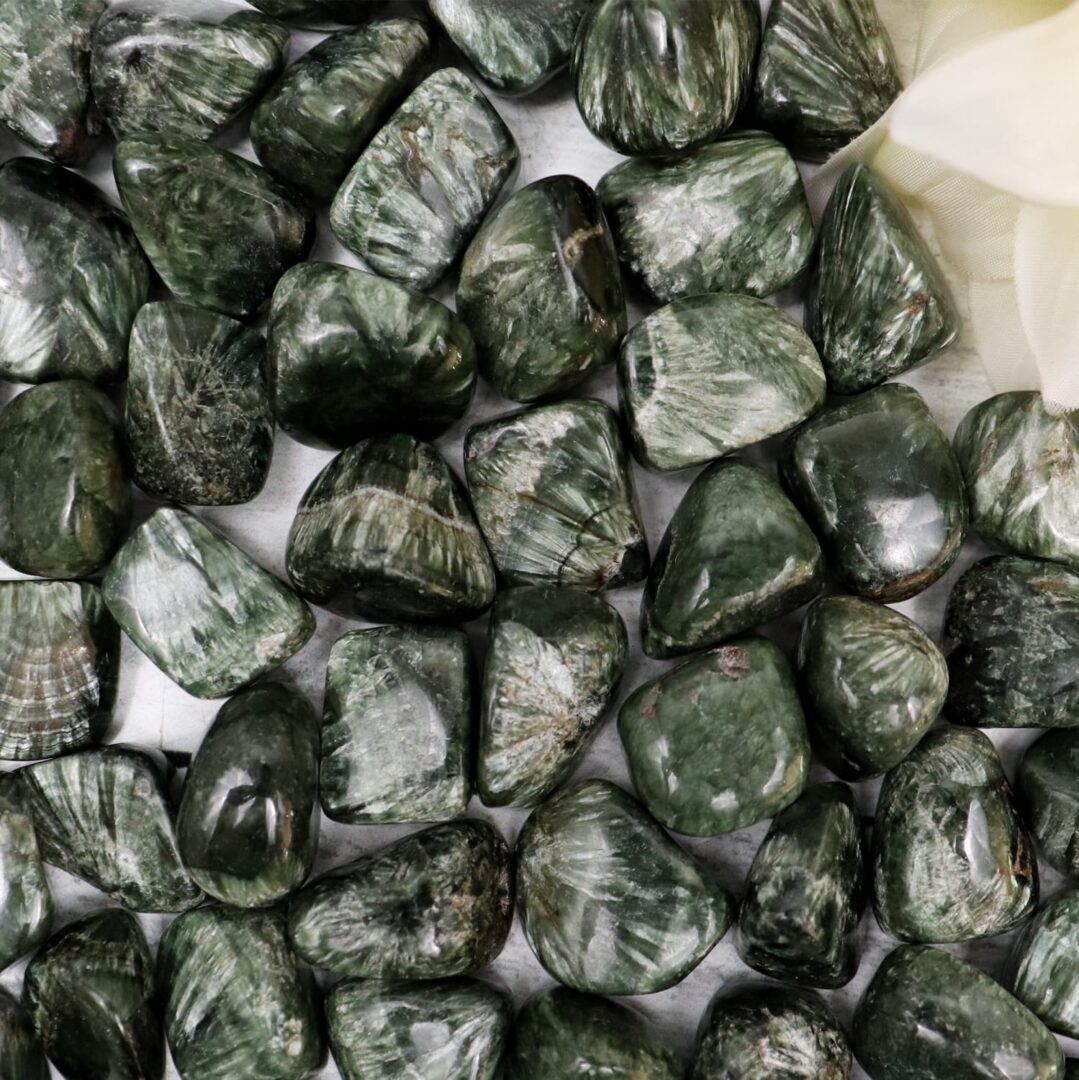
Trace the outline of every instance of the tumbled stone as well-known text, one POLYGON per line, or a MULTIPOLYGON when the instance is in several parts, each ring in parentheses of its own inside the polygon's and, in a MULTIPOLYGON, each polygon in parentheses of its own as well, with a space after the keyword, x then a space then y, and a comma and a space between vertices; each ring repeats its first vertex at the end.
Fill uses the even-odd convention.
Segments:
POLYGON ((813 224, 797 167, 785 148, 769 135, 751 133, 732 136, 683 157, 654 160, 635 159, 616 166, 602 178, 596 190, 615 239, 618 258, 628 273, 659 303, 708 292, 735 293, 769 296, 795 283, 809 266, 813 245, 813 224))
POLYGON ((334 198, 330 212, 330 225, 338 238, 378 273, 420 291, 436 285, 457 261, 502 190, 516 172, 519 154, 516 142, 496 110, 468 76, 453 68, 443 68, 426 79, 393 114, 361 153, 334 198))
POLYGON ((253 0, 252 6, 272 17, 299 23, 306 27, 319 29, 329 25, 364 23, 372 12, 372 0, 253 0))
POLYGON ((1079 1038, 1079 971, 1074 963, 1079 946, 1079 893, 1069 890, 1044 903, 1022 930, 1013 945, 1004 985, 1054 1032, 1079 1038))
POLYGON ((655 558, 642 603, 641 628, 644 650, 649 656, 667 658, 704 648, 795 610, 818 594, 824 581, 820 546, 810 529, 774 479, 761 469, 740 461, 718 461, 700 474, 686 493, 672 517, 655 558))
POLYGON ((712 949, 733 921, 733 902, 703 866, 673 842, 638 802, 620 788, 603 780, 589 780, 555 794, 530 815, 517 840, 517 896, 522 926, 530 945, 545 969, 562 984, 589 993, 619 995, 652 993, 678 984, 712 949))
POLYGON ((909 757, 888 773, 881 788, 873 830, 872 861, 873 907, 882 930, 904 941, 938 943, 964 941, 1005 932, 1025 919, 1036 907, 1039 892, 1038 869, 1032 839, 1017 812, 1007 780, 993 744, 981 731, 942 725, 931 730, 909 757))
POLYGON ((402 432, 432 439, 464 415, 473 396, 477 370, 475 345, 468 329, 455 314, 438 301, 371 274, 333 264, 311 262, 296 266, 284 275, 274 293, 269 320, 269 342, 274 371, 274 408, 279 425, 304 443, 343 449, 369 436, 402 432))
POLYGON ((1058 872, 1079 879, 1079 730, 1048 731, 1029 746, 1019 763, 1016 778, 1016 793, 1023 817, 1038 840, 1046 859, 1058 872))
POLYGON ((28 1011, 4 990, 0 990, 0 1080, 49 1080, 50 1073, 40 1041, 28 1011))
POLYGON ((464 255, 456 297, 458 310, 475 336, 482 374, 501 395, 526 403, 562 394, 614 359, 628 320, 614 243, 595 193, 585 183, 572 176, 551 176, 515 192, 487 218, 464 255))
POLYGON ((290 937, 299 954, 309 962, 334 973, 369 978, 432 979, 464 974, 486 966, 502 951, 512 920, 512 886, 509 849, 497 831, 484 821, 468 820, 437 825, 406 837, 316 879, 291 900, 289 916, 290 937))
POLYGON ((228 696, 284 662, 306 644, 316 626, 309 608, 284 584, 220 534, 182 508, 161 507, 136 530, 120 550, 107 570, 102 587, 104 599, 116 621, 143 653, 170 678, 195 697, 212 698, 228 696))
MULTIPOLYGON (((20 782, 16 773, 0 773, 0 969, 6 968, 24 954, 36 948, 48 937, 54 917, 54 905, 51 891, 41 859, 33 819, 25 803, 20 782)), ((4 1071, 7 1061, 3 1038, 0 1034, 0 1080, 9 1080, 4 1071)), ((3 1029, 3 1001, 0 997, 0 1029, 3 1029)))
POLYGON ((779 467, 786 487, 819 538, 830 567, 850 591, 890 604, 912 597, 938 580, 954 562, 963 542, 967 521, 967 504, 963 480, 953 451, 921 396, 910 387, 889 383, 843 403, 829 406, 788 437, 779 467))
POLYGON ((948 668, 942 653, 917 623, 896 611, 865 599, 837 595, 817 599, 805 615, 797 652, 796 667, 815 751, 835 774, 850 781, 869 779, 893 768, 910 753, 939 716, 948 690, 948 668))
POLYGON ((602 600, 577 590, 551 587, 522 587, 500 593, 492 613, 482 689, 477 764, 477 790, 487 806, 529 806, 539 802, 568 776, 588 746, 614 696, 625 667, 628 646, 626 626, 618 612, 602 600))
POLYGON ((320 793, 324 813, 334 820, 357 824, 381 822, 437 822, 464 816, 472 793, 473 713, 472 649, 463 631, 444 627, 386 626, 348 633, 334 643, 329 657, 321 738, 320 793))
POLYGON ((357 613, 376 621, 458 621, 475 617, 490 605, 495 593, 494 568, 460 482, 434 447, 405 434, 369 438, 338 455, 320 472, 302 497, 288 539, 287 565, 290 578, 302 595, 322 605, 348 589, 357 613))

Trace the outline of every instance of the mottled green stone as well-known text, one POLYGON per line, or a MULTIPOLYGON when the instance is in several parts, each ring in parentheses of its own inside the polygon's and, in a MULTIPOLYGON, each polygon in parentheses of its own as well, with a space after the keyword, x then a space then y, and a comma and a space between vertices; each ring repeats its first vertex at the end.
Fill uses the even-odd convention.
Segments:
MULTIPOLYGON (((48 937, 54 917, 54 903, 40 855, 33 819, 25 803, 20 782, 16 773, 0 774, 0 969, 6 968, 24 954, 36 948, 48 937)), ((0 1080, 9 1080, 4 1071, 7 1060, 2 1036, 0 1038, 0 1080)), ((0 998, 0 1029, 3 1029, 3 1002, 0 998)))
POLYGON ((487 218, 464 255, 456 297, 458 309, 475 336, 482 374, 501 395, 526 402, 562 394, 613 359, 627 326, 626 308, 614 242, 593 189, 573 176, 551 176, 515 192, 487 218))
POLYGON ((469 77, 453 68, 444 68, 429 76, 404 102, 362 152, 335 197, 330 212, 330 224, 337 237, 378 273, 421 291, 437 285, 461 255, 501 191, 516 172, 519 154, 515 140, 495 109, 469 77))
POLYGON ((1079 971, 1075 959, 1079 946, 1079 893, 1069 890, 1044 903, 1024 927, 1013 945, 1004 985, 1054 1032, 1079 1038, 1079 971))
POLYGON ((646 994, 666 989, 681 981, 712 949, 733 921, 733 903, 707 869, 672 841, 643 807, 622 789, 604 780, 589 780, 555 794, 530 815, 517 840, 517 894, 522 927, 533 950, 545 969, 563 984, 580 991, 613 995, 646 994))
POLYGON ((618 612, 604 601, 579 590, 548 587, 519 587, 499 594, 492 613, 482 690, 477 765, 477 789, 487 806, 527 806, 537 804, 568 776, 593 738, 614 695, 624 671, 628 647, 626 626, 618 612))
POLYGON ((626 271, 659 303, 708 292, 743 293, 767 297, 797 282, 810 263, 813 247, 813 223, 797 167, 787 150, 768 134, 752 133, 735 135, 681 157, 656 160, 636 159, 616 166, 602 178, 596 190, 614 236, 618 257, 626 271))
POLYGON ((328 25, 353 24, 365 22, 377 5, 372 0, 252 0, 252 6, 272 17, 298 23, 309 28, 323 28, 328 25))
POLYGON ((672 518, 658 550, 641 606, 642 645, 649 656, 667 658, 704 648, 795 610, 818 594, 824 582, 821 549, 810 529, 774 479, 765 471, 741 461, 718 461, 700 474, 686 493, 672 518))
POLYGON ((944 657, 928 635, 914 621, 896 611, 861 598, 837 595, 817 599, 805 614, 797 654, 796 667, 815 751, 835 774, 850 781, 865 780, 888 771, 905 758, 939 716, 948 690, 948 669, 944 657))
POLYGON ((502 950, 512 921, 512 886, 509 849, 497 831, 484 821, 468 820, 441 824, 410 835, 319 878, 294 897, 289 907, 289 937, 304 960, 332 972, 364 978, 432 979, 465 974, 488 965, 502 950))
POLYGON ((919 394, 907 385, 886 384, 843 403, 830 405, 787 438, 779 467, 785 486, 820 539, 829 567, 851 591, 888 604, 907 599, 929 587, 947 571, 959 553, 967 527, 967 501, 961 473, 951 446, 919 394))
POLYGON ((1018 813, 994 744, 980 731, 941 725, 930 731, 916 749, 885 777, 877 805, 872 844, 872 896, 877 920, 884 931, 904 941, 936 943, 962 941, 1003 933, 1030 915, 1039 900, 1039 877, 1033 841, 1018 813))
POLYGON ((311 611, 289 588, 215 530, 182 509, 165 507, 156 510, 129 538, 108 568, 102 587, 104 599, 117 622, 138 648, 161 670, 193 696, 207 698, 225 697, 283 663, 306 643, 316 627, 311 611))
POLYGON ((1024 819, 1038 840, 1044 857, 1057 871, 1073 878, 1079 878, 1079 730, 1048 731, 1029 746, 1019 763, 1016 779, 1016 794, 1024 819))
POLYGON ((433 439, 464 415, 473 396, 477 370, 475 345, 467 326, 451 311, 436 300, 372 274, 333 264, 310 262, 287 271, 274 292, 269 321, 269 343, 274 372, 274 408, 279 425, 304 443, 343 449, 368 436, 403 432, 433 439))
POLYGON ((50 1073, 40 1041, 28 1011, 5 991, 0 990, 0 1080, 49 1080, 50 1073))
POLYGON ((323 810, 332 819, 351 823, 444 821, 465 815, 472 791, 473 713, 473 663, 469 641, 461 630, 443 627, 390 626, 348 633, 334 642, 328 662, 321 742, 320 791, 323 810))

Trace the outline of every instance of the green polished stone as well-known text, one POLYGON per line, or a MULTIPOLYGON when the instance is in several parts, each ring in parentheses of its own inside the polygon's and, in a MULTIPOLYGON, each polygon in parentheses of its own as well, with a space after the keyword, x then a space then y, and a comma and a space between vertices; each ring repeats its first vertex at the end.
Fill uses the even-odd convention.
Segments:
POLYGON ((324 28, 329 25, 364 23, 375 8, 374 0, 252 0, 252 6, 272 17, 298 23, 307 28, 324 28))
POLYGON ((771 816, 797 799, 806 784, 811 754, 805 722, 789 666, 779 649, 767 640, 752 637, 700 654, 639 688, 622 704, 618 727, 636 789, 648 810, 667 828, 696 837, 730 832, 771 816))
POLYGON ((563 984, 583 992, 614 995, 645 994, 666 989, 681 981, 711 950, 733 922, 733 903, 704 866, 674 843, 635 798, 606 780, 589 780, 555 794, 533 812, 519 834, 517 844, 517 892, 520 917, 526 937, 544 968, 563 984))
POLYGON ((457 261, 502 190, 516 172, 519 154, 516 142, 496 110, 469 77, 453 68, 442 68, 417 87, 361 153, 335 197, 330 210, 330 225, 339 239, 377 273, 421 291, 434 287, 457 261))
POLYGON ((251 142, 262 165, 274 175, 317 201, 330 201, 361 151, 398 103, 418 81, 430 63, 434 46, 424 22, 411 18, 386 18, 326 37, 296 61, 262 99, 250 122, 251 142))
POLYGON ((47 1054, 67 1080, 157 1080, 164 1076, 164 1042, 152 954, 137 920, 126 911, 109 908, 63 927, 32 959, 26 971, 24 997, 47 1054))
POLYGON ((1016 779, 1016 794, 1024 819, 1038 840, 1044 857, 1057 871, 1073 878, 1079 878, 1079 730, 1048 731, 1029 746, 1019 763, 1016 779))
POLYGON ((309 609, 288 587, 214 529, 180 508, 162 507, 131 535, 109 566, 102 587, 104 599, 116 621, 137 646, 166 675, 195 697, 214 698, 227 696, 286 661, 304 645, 314 632, 315 620, 309 609))
POLYGON ((915 750, 885 777, 877 805, 872 844, 872 900, 877 919, 883 931, 904 941, 936 943, 965 941, 1006 932, 1030 915, 1039 900, 1039 877, 1033 841, 1017 811, 1011 791, 993 743, 980 731, 940 724, 929 732, 915 750))
POLYGON ((628 324, 625 301, 613 239, 594 191, 576 177, 560 175, 539 180, 514 193, 487 218, 464 255, 456 297, 458 309, 475 336, 482 374, 502 396, 527 403, 562 394, 613 359, 628 324))
POLYGON ((811 261, 814 229, 798 169, 787 150, 770 135, 751 133, 731 136, 688 155, 657 160, 638 159, 618 164, 602 178, 596 190, 615 240, 618 257, 627 273, 659 303, 710 292, 735 293, 769 296, 799 281, 811 261))
POLYGON ((302 497, 288 539, 287 565, 290 578, 302 594, 317 603, 326 603, 338 594, 350 590, 356 611, 371 620, 455 621, 473 618, 489 606, 495 595, 494 568, 460 482, 434 447, 405 434, 369 438, 338 455, 320 472, 302 497))
POLYGON ((569 775, 592 740, 614 696, 625 668, 628 646, 626 625, 617 611, 602 600, 581 591, 547 586, 511 589, 498 595, 492 613, 482 689, 477 762, 477 786, 481 799, 489 806, 530 806, 539 802, 569 775))
POLYGON ((477 370, 475 345, 467 326, 451 311, 436 300, 372 274, 333 264, 310 262, 287 271, 274 292, 269 321, 269 347, 274 370, 274 409, 279 425, 302 442, 342 449, 370 436, 403 432, 433 439, 465 414, 472 398, 477 370))
POLYGON ((832 771, 844 779, 854 781, 869 779, 893 768, 910 753, 939 716, 948 690, 948 669, 944 657, 928 635, 913 621, 897 611, 860 598, 836 595, 817 599, 805 615, 795 664, 815 750, 832 771))
POLYGON ((961 472, 952 449, 921 396, 910 387, 889 383, 843 403, 830 405, 787 438, 779 468, 786 487, 819 537, 830 568, 850 591, 887 603, 908 599, 935 583, 955 561, 964 539, 967 522, 967 501, 961 472))
POLYGON ((49 1080, 50 1073, 40 1041, 28 1011, 4 990, 0 990, 0 1080, 49 1080))
POLYGON ((465 974, 483 967, 499 956, 512 921, 512 886, 509 849, 497 831, 484 821, 468 820, 441 824, 410 835, 316 879, 291 900, 288 932, 295 947, 306 961, 332 972, 364 978, 431 979, 465 974))
POLYGON ((182 914, 167 928, 159 947, 158 974, 164 1004, 165 1026, 173 1060, 183 1080, 302 1080, 318 1069, 325 1057, 318 993, 310 972, 301 967, 287 939, 285 916, 279 910, 251 911, 212 905, 182 914))
POLYGON ((269 298, 281 273, 305 257, 315 234, 312 211, 300 205, 294 192, 252 162, 184 135, 140 135, 122 139, 115 148, 114 173, 119 193, 137 236, 158 274, 177 299, 240 318, 255 315, 269 298))
POLYGON ((1075 1038, 1079 1036, 1079 969, 1074 961, 1079 948, 1079 894, 1069 889, 1044 903, 1024 927, 1013 945, 1004 985, 1053 1031, 1075 1038))
POLYGON ((899 198, 863 164, 852 165, 839 180, 825 212, 814 254, 806 306, 806 329, 820 351, 831 391, 842 394, 858 393, 932 360, 956 340, 962 322, 943 272, 899 198))
MULTIPOLYGON (((8 967, 17 959, 40 945, 48 936, 54 919, 54 905, 51 891, 41 859, 33 820, 24 799, 20 781, 15 773, 0 774, 0 969, 8 967)), ((8 1080, 3 1068, 7 1063, 2 1038, 0 1036, 0 1080, 8 1080)), ((0 1018, 4 1011, 0 999, 0 1018)))
POLYGON ((671 520, 658 550, 642 603, 641 620, 643 647, 648 656, 667 658, 704 648, 795 610, 818 594, 823 584, 821 548, 809 528, 773 478, 763 470, 740 461, 718 461, 700 474, 686 493, 671 520))
POLYGON ((0 378, 20 382, 41 382, 61 378, 81 378, 100 383, 122 377, 126 365, 128 334, 137 311, 150 293, 150 269, 124 214, 112 206, 98 188, 76 174, 37 159, 13 158, 0 165, 0 227, 5 241, 0 252, 0 378))
POLYGON ((479 524, 502 579, 509 585, 555 585, 595 590, 626 585, 642 580, 648 569, 647 541, 639 515, 628 462, 616 414, 603 402, 588 399, 563 401, 498 418, 470 428, 465 443, 465 475, 479 524))
POLYGON ((473 660, 468 638, 461 630, 444 627, 389 626, 348 633, 335 642, 329 654, 321 740, 320 793, 324 812, 333 820, 354 823, 443 821, 464 816, 472 793, 473 711, 473 660))
POLYGON ((874 1080, 1020 1080, 1064 1080, 1064 1056, 1048 1029, 1026 1008, 987 975, 949 953, 926 946, 900 946, 885 958, 863 995, 854 1016, 852 1041, 857 1058, 874 1080))

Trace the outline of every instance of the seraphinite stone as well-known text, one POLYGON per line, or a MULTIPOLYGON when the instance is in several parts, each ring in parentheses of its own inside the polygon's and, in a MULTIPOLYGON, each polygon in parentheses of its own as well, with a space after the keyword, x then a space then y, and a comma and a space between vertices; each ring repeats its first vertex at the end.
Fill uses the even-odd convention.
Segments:
POLYGON ((1053 1031, 1075 1038, 1079 1036, 1079 969, 1074 962, 1079 946, 1079 892, 1068 890, 1045 902, 1023 928, 1013 945, 1004 985, 1053 1031))
POLYGON ((838 776, 853 781, 869 779, 890 770, 907 756, 941 713, 948 687, 948 666, 939 649, 917 623, 894 610, 861 598, 835 595, 816 600, 806 613, 797 650, 796 668, 815 751, 838 776))
POLYGON ((890 604, 914 596, 938 580, 955 561, 964 539, 967 522, 967 501, 961 473, 952 449, 921 396, 910 387, 889 383, 840 404, 830 405, 787 438, 779 467, 786 487, 819 538, 830 567, 850 591, 890 604))
POLYGON ((29 1011, 49 1057, 67 1080, 99 1080, 104 1077, 120 1080, 159 1080, 164 1074, 164 1042, 152 954, 137 920, 127 911, 109 908, 65 926, 34 957, 27 968, 24 995, 29 1011))
POLYGON ((497 112, 469 76, 453 68, 442 68, 418 86, 362 151, 334 198, 329 221, 336 236, 376 272, 420 291, 436 286, 461 255, 500 192, 516 171, 519 155, 515 140, 497 112))
POLYGON ((285 916, 278 910, 242 910, 212 904, 180 915, 166 930, 159 947, 158 974, 164 1002, 165 1027, 174 1062, 182 1078, 192 1080, 302 1080, 319 1067, 325 1057, 317 989, 310 972, 301 967, 287 939, 285 916))
POLYGON ((512 921, 512 885, 509 850, 497 830, 483 821, 470 820, 440 824, 410 835, 313 881, 291 900, 288 933, 302 958, 331 972, 363 978, 433 979, 464 974, 488 965, 502 950, 512 921))
POLYGON ((1023 817, 1038 840, 1045 858, 1057 871, 1073 878, 1079 878, 1079 730, 1048 731, 1029 746, 1019 763, 1016 778, 1016 795, 1023 817))
POLYGON ((604 780, 589 780, 555 794, 533 812, 519 834, 516 851, 518 905, 525 936, 545 969, 563 984, 583 992, 615 995, 644 994, 666 989, 681 981, 719 941, 733 920, 733 902, 704 867, 672 841, 642 806, 622 789, 604 780))
POLYGON ((455 621, 474 617, 488 607, 495 595, 494 567, 459 480, 434 447, 405 434, 369 438, 338 455, 320 472, 302 497, 288 539, 287 565, 290 578, 302 594, 317 603, 325 603, 341 592, 350 591, 356 611, 372 620, 455 621))
POLYGON ((582 181, 572 176, 551 176, 515 192, 487 218, 464 255, 456 297, 458 309, 475 336, 482 374, 504 397, 527 402, 562 394, 614 358, 628 319, 614 242, 595 193, 582 181))
POLYGON ((28 1011, 5 991, 0 990, 0 1080, 49 1080, 50 1072, 40 1041, 28 1011))
POLYGON ((252 6, 272 17, 299 23, 305 27, 318 29, 330 25, 364 23, 375 8, 372 0, 254 0, 252 6))
POLYGON ((102 586, 104 599, 116 621, 139 649, 170 678, 195 697, 212 698, 227 696, 283 663, 305 644, 315 630, 314 617, 305 604, 283 583, 219 533, 181 508, 161 507, 130 536, 109 567, 102 586))
MULTIPOLYGON (((16 773, 0 774, 0 969, 6 968, 21 956, 39 946, 49 936, 54 914, 54 903, 39 851, 33 819, 25 803, 20 782, 16 773)), ((0 1037, 0 1080, 8 1080, 4 1070, 7 1063, 3 1042, 0 1037)), ((0 999, 0 1017, 4 1010, 0 999)))
POLYGON ((641 606, 641 623, 644 651, 651 657, 671 657, 704 648, 790 612, 817 596, 824 582, 820 544, 776 481, 763 470, 741 461, 719 461, 703 471, 689 488, 671 519, 655 559, 641 606))
POLYGON ((1001 933, 1020 923, 1036 908, 1039 892, 1038 870, 1032 838, 1020 818, 996 750, 981 731, 942 725, 930 731, 916 749, 885 777, 877 804, 872 843, 872 900, 877 919, 883 931, 904 941, 937 943, 963 941, 1001 933))
POLYGON ((472 791, 473 723, 473 678, 471 649, 466 635, 458 629, 443 627, 390 626, 348 633, 334 642, 328 662, 321 739, 320 795, 324 812, 334 820, 352 823, 445 821, 465 815, 472 791))
POLYGON ((935 358, 957 338, 962 323, 944 273, 920 235, 913 219, 895 194, 863 164, 853 165, 843 174, 835 188, 822 221, 809 278, 805 323, 808 333, 819 349, 831 391, 843 394, 859 393, 935 358))
POLYGON ((556 585, 594 590, 631 584, 643 578, 648 568, 647 540, 637 510, 628 461, 616 414, 602 401, 570 400, 534 408, 471 427, 465 442, 465 473, 476 516, 502 580, 511 585, 556 585))
POLYGON ((477 370, 475 345, 468 329, 455 313, 434 299, 377 276, 334 264, 309 262, 290 269, 278 284, 270 307, 269 343, 274 372, 274 411, 281 427, 303 442, 342 450, 369 436, 405 432, 432 439, 465 414, 473 395, 477 370))
POLYGON ((477 763, 477 790, 487 806, 530 806, 540 801, 567 777, 589 744, 614 695, 624 671, 628 647, 626 626, 618 612, 604 601, 581 591, 547 586, 515 588, 499 594, 492 613, 482 688, 477 763))
POLYGON ((626 271, 659 303, 707 292, 744 293, 767 297, 795 283, 809 266, 813 247, 813 225, 798 169, 787 150, 770 135, 751 133, 732 136, 683 157, 654 160, 636 159, 616 166, 602 178, 596 190, 613 234, 618 257, 626 271))
POLYGON ((139 135, 122 139, 115 148, 114 173, 120 196, 140 243, 166 286, 181 300, 240 318, 255 315, 268 299, 281 273, 306 256, 314 236, 314 221, 310 210, 298 204, 296 194, 261 168, 236 155, 209 146, 197 139, 176 135, 139 135))
POLYGON ((0 225, 5 240, 0 257, 0 378, 33 383, 60 378, 81 378, 100 383, 123 376, 131 323, 150 290, 150 269, 124 214, 110 204, 99 189, 78 175, 38 159, 13 158, 0 165, 0 225))

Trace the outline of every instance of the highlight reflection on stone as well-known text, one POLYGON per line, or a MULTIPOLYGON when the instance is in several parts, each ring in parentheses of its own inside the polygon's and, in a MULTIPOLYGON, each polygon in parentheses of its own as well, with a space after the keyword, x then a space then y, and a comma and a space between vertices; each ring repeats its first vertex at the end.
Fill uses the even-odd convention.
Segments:
POLYGON ((1079 729, 1046 732, 1029 746, 1019 763, 1016 779, 1016 795, 1024 818, 1039 842, 1044 857, 1057 871, 1074 879, 1079 879, 1079 729))
MULTIPOLYGON (((49 936, 54 916, 54 902, 39 850, 34 823, 17 773, 5 773, 0 776, 0 969, 4 969, 26 953, 38 947, 49 936)), ((3 1039, 5 1011, 4 1002, 0 997, 0 1080, 20 1080, 19 1074, 5 1072, 10 1060, 3 1039)), ((18 1045, 16 1017, 6 1016, 14 1024, 11 1033, 18 1045)))

